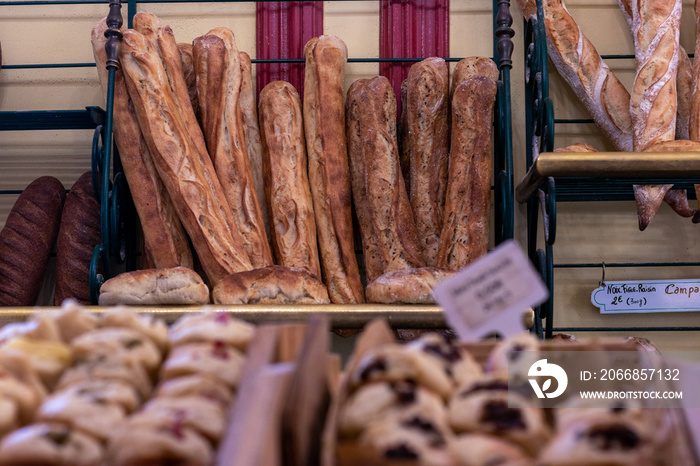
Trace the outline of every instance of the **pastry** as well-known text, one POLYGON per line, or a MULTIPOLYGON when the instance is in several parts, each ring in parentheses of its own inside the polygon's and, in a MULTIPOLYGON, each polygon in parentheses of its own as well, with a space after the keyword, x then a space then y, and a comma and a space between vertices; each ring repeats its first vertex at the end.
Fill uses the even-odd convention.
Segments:
POLYGON ((169 340, 173 347, 191 343, 205 343, 222 342, 244 352, 255 331, 255 326, 224 312, 202 312, 193 314, 187 314, 183 316, 169 327, 169 340))
POLYGON ((242 353, 220 341, 209 343, 192 343, 176 346, 171 352, 161 368, 160 377, 164 381, 183 376, 197 374, 207 374, 215 376, 232 388, 236 388, 240 382, 245 357, 242 353))
POLYGON ((223 410, 233 401, 233 395, 227 385, 218 378, 210 374, 203 373, 184 376, 171 379, 162 383, 156 388, 155 397, 162 398, 175 398, 197 396, 219 404, 223 410))
POLYGON ((100 354, 108 354, 115 358, 133 361, 141 365, 149 372, 155 372, 161 363, 162 355, 154 343, 137 331, 125 328, 102 328, 82 335, 71 342, 71 351, 73 358, 88 358, 100 354))
POLYGON ((0 444, 0 466, 101 466, 104 458, 104 449, 97 440, 91 436, 73 429, 66 425, 54 423, 37 423, 22 428, 3 438, 0 444))

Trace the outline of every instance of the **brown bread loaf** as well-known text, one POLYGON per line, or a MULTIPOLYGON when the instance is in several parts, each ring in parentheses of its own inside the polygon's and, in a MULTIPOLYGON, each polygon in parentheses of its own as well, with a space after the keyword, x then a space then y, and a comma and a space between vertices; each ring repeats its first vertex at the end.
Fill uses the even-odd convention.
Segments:
POLYGON ((449 155, 449 130, 448 125, 449 111, 448 82, 449 78, 447 65, 442 58, 428 58, 411 66, 406 82, 406 105, 403 110, 406 117, 403 147, 409 161, 411 204, 426 266, 435 266, 437 262, 437 253, 444 209, 449 155))
POLYGON ((272 264, 271 250, 265 231, 261 208, 256 191, 247 148, 246 129, 239 101, 241 86, 241 72, 240 59, 234 36, 229 28, 215 28, 205 35, 195 39, 193 45, 199 100, 203 126, 210 155, 227 201, 233 213, 236 226, 242 239, 242 244, 254 268, 264 267, 272 264))
POLYGON ((260 95, 259 112, 261 137, 263 152, 263 170, 268 212, 273 226, 272 235, 272 244, 278 265, 307 269, 320 280, 322 276, 320 266, 313 205, 307 172, 307 159, 303 128, 301 101, 297 92, 291 84, 281 81, 274 81, 265 86, 260 95))
POLYGON ((248 53, 240 51, 239 58, 241 69, 241 85, 239 97, 239 103, 245 128, 247 152, 256 192, 260 204, 266 235, 269 243, 271 236, 270 225, 266 203, 263 176, 262 147, 257 108, 252 76, 252 63, 248 53))
POLYGON ((125 30, 120 55, 128 89, 142 132, 153 157, 158 173, 173 201, 176 210, 192 242, 207 277, 214 284, 225 275, 239 271, 248 270, 252 267, 235 224, 234 217, 224 197, 223 190, 207 153, 199 151, 191 136, 175 101, 161 61, 144 36, 136 31, 125 30))
POLYGON ((347 60, 347 48, 343 41, 334 36, 327 35, 311 39, 305 46, 306 59, 303 113, 309 165, 309 178, 314 206, 324 279, 332 303, 360 303, 365 300, 354 249, 351 207, 351 186, 346 144, 343 82, 344 76, 344 66, 347 60))
POLYGON ((276 304, 280 305, 291 304, 330 304, 326 287, 318 278, 306 269, 274 265, 267 267, 229 275, 220 281, 212 291, 212 299, 215 304, 235 305, 240 304, 276 304))
POLYGON ((168 305, 203 304, 209 303, 209 290, 200 277, 192 269, 184 267, 175 267, 173 268, 156 268, 122 273, 106 281, 100 288, 99 303, 102 306, 129 305, 168 305))
POLYGON ((75 183, 67 194, 60 225, 57 242, 56 277, 56 283, 54 299, 54 305, 59 306, 65 299, 72 298, 83 304, 90 304, 89 275, 89 269, 94 247, 101 243, 100 212, 100 206, 94 195, 91 178, 91 172, 85 172, 75 183))
POLYGON ((397 142, 396 113, 396 102, 393 90, 387 78, 376 77, 371 79, 362 79, 354 82, 349 89, 346 104, 346 124, 353 194, 364 248, 366 274, 368 282, 387 272, 422 267, 424 263, 411 207, 405 187, 401 170, 397 142))
POLYGON ((491 69, 484 75, 465 75, 455 88, 452 100, 452 117, 450 166, 443 226, 440 236, 437 260, 438 267, 460 270, 478 258, 486 254, 488 245, 491 196, 492 150, 492 137, 493 117, 497 85, 493 77, 498 75, 495 63, 491 62, 491 69))
MULTIPOLYGON (((150 263, 154 267, 174 267, 180 265, 187 267, 193 267, 193 259, 188 240, 169 195, 159 177, 139 125, 127 91, 122 70, 118 68, 115 75, 113 109, 114 135, 124 171, 143 232, 145 249, 150 263)), ((92 31, 92 40, 93 50, 104 95, 107 93, 107 79, 105 43, 106 20, 102 19, 92 31)))
POLYGON ((66 196, 64 186, 56 178, 45 176, 37 179, 28 185, 19 196, 8 216, 4 226, 0 233, 0 306, 29 306, 34 305, 41 286, 43 276, 50 254, 54 247, 59 228, 63 206, 66 196))

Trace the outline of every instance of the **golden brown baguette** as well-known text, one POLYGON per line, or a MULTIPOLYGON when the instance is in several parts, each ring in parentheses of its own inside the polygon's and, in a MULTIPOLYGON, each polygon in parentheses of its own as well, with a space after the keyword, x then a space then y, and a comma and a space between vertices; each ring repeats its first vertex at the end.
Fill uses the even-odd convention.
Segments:
POLYGON ((426 266, 436 266, 439 237, 443 222, 449 153, 449 132, 448 67, 442 58, 428 58, 411 66, 406 82, 406 130, 404 136, 404 151, 407 151, 410 167, 411 204, 426 266))
POLYGON ((200 152, 191 137, 165 76, 165 71, 159 57, 142 34, 128 29, 124 33, 120 55, 128 89, 142 132, 147 143, 159 174, 172 199, 177 212, 193 244, 206 275, 213 284, 227 274, 252 269, 251 263, 242 245, 242 239, 235 226, 234 218, 208 155, 200 152))
POLYGON ((346 145, 343 83, 345 64, 347 60, 347 48, 343 41, 334 36, 326 35, 308 40, 304 50, 306 59, 303 110, 306 141, 309 165, 309 178, 314 206, 324 279, 332 303, 360 303, 365 301, 354 249, 351 208, 351 186, 346 145))
MULTIPOLYGON (((693 69, 691 61, 687 53, 681 45, 678 60, 678 69, 676 81, 678 99, 677 110, 677 119, 675 135, 675 139, 680 140, 689 140, 689 127, 691 114, 691 110, 692 80, 693 82, 692 73, 693 69)), ((632 0, 618 0, 618 4, 631 32, 633 23, 632 18, 632 0)))
POLYGON ((434 304, 433 289, 442 281, 454 275, 454 271, 442 268, 424 267, 424 268, 404 270, 386 273, 369 283, 367 287, 367 301, 372 303, 395 304, 434 304))
POLYGON ((320 279, 321 275, 313 205, 307 172, 307 159, 303 128, 303 121, 300 97, 292 85, 282 81, 275 81, 268 84, 260 93, 259 113, 261 137, 263 152, 263 171, 269 217, 275 227, 272 231, 272 244, 278 265, 307 269, 320 279))
MULTIPOLYGON (((630 116, 630 94, 601 58, 594 46, 586 37, 566 9, 561 0, 543 0, 548 53, 557 70, 584 105, 601 131, 612 143, 617 151, 633 151, 633 135, 632 120, 630 116)), ((534 12, 534 2, 524 0, 519 2, 524 14, 531 16, 534 12)))
MULTIPOLYGON (((666 3, 641 0, 632 4, 632 35, 634 39, 637 70, 631 94, 630 110, 634 127, 634 151, 643 151, 654 144, 674 140, 675 132, 677 100, 676 83, 679 48, 679 28, 681 9, 681 0, 666 3)), ((672 184, 644 186, 634 184, 634 192, 638 213, 640 230, 645 230, 672 184)))
POLYGON ((239 97, 239 106, 241 110, 246 132, 247 152, 255 185, 255 189, 261 209, 266 235, 269 243, 271 237, 270 224, 266 206, 264 185, 263 178, 263 170, 261 136, 259 126, 255 92, 254 92, 252 76, 252 63, 248 53, 240 51, 239 54, 241 69, 241 87, 239 97))
POLYGON ((206 154, 207 150, 203 134, 191 103, 189 92, 182 66, 181 56, 172 29, 151 13, 139 12, 133 18, 134 29, 142 34, 150 43, 151 48, 158 54, 163 65, 174 100, 177 105, 192 139, 200 153, 206 154))
MULTIPOLYGON (((122 70, 117 68, 115 75, 113 107, 114 136, 124 171, 143 232, 144 244, 153 267, 174 267, 180 265, 191 268, 194 262, 187 237, 167 191, 160 179, 141 131, 127 91, 122 70)), ((107 92, 107 77, 105 43, 106 19, 102 19, 92 31, 92 45, 103 93, 106 98, 107 92)))
POLYGON ((553 152, 556 153, 579 152, 581 153, 594 152, 598 152, 594 147, 587 143, 576 143, 571 145, 555 149, 553 152))
POLYGON ((396 120, 396 102, 393 90, 387 78, 376 77, 371 79, 362 79, 354 82, 349 89, 346 104, 346 123, 353 194, 359 221, 366 261, 366 273, 368 282, 387 272, 423 267, 424 263, 411 207, 403 180, 398 152, 396 120))
POLYGON ((455 270, 461 269, 486 253, 488 248, 491 195, 492 151, 492 137, 493 117, 497 87, 496 80, 492 77, 497 75, 497 66, 491 61, 490 71, 487 65, 482 75, 477 67, 472 68, 473 75, 466 74, 460 77, 464 79, 456 85, 452 99, 452 117, 450 166, 443 225, 438 252, 438 266, 455 270))
POLYGON ((196 85, 196 74, 194 68, 193 45, 189 43, 178 43, 177 45, 180 55, 182 65, 183 73, 187 87, 191 104, 196 117, 199 121, 199 106, 196 85))
POLYGON ((225 197, 233 213, 235 221, 243 241, 243 246, 254 268, 264 267, 272 264, 271 249, 265 232, 261 208, 256 192, 247 149, 246 130, 239 102, 241 83, 241 70, 239 54, 232 31, 226 28, 215 28, 205 35, 195 39, 193 43, 201 115, 209 153, 224 191, 225 197))

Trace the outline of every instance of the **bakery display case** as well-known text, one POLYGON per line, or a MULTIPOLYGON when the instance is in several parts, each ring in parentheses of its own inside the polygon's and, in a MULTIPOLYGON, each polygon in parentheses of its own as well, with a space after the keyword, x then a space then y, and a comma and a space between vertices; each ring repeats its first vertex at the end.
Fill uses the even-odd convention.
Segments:
MULTIPOLYGON (((632 152, 632 136, 628 127, 629 142, 623 143, 603 134, 600 111, 595 119, 586 117, 587 111, 576 100, 581 99, 585 108, 597 98, 586 96, 576 78, 560 77, 549 57, 563 52, 559 42, 552 46, 552 35, 563 34, 554 27, 548 32, 543 4, 577 36, 580 48, 569 57, 562 70, 579 69, 581 82, 588 79, 587 73, 605 73, 620 86, 634 77, 635 53, 618 53, 631 44, 629 38, 610 42, 596 41, 595 33, 606 38, 605 33, 595 28, 588 17, 579 10, 574 13, 560 13, 563 3, 538 1, 520 3, 526 20, 525 46, 526 147, 526 173, 515 190, 516 201, 527 206, 527 234, 528 254, 540 272, 550 291, 550 299, 537 309, 537 333, 547 338, 558 332, 628 333, 693 332, 700 329, 693 315, 667 318, 663 315, 633 314, 622 316, 583 317, 585 285, 591 290, 604 284, 611 275, 623 280, 644 277, 692 277, 700 264, 693 256, 676 249, 663 247, 665 233, 657 233, 660 222, 668 221, 668 217, 659 220, 642 234, 625 227, 625 237, 618 239, 615 231, 603 225, 622 210, 621 206, 628 208, 635 199, 634 185, 673 185, 682 198, 686 212, 677 204, 673 210, 684 216, 693 216, 686 199, 695 199, 695 187, 700 179, 700 158, 689 140, 676 141, 681 144, 671 152, 658 151, 632 152), (590 140, 606 148, 599 153, 592 148, 568 146, 560 151, 555 150, 555 137, 560 134, 559 145, 590 140), (570 285, 569 273, 585 276, 577 290, 564 290, 555 281, 556 276, 570 285), (577 293, 577 310, 561 304, 555 307, 555 298, 566 301, 566 293, 577 293), (567 230, 566 250, 554 247, 555 241, 561 235, 562 223, 567 230), (576 314, 577 325, 556 325, 555 321, 567 321, 568 314, 576 314), (591 226, 591 219, 577 220, 577 211, 581 216, 598 214, 601 220, 591 226), (599 55, 586 36, 586 32, 598 47, 617 52, 599 55), (582 227, 582 235, 572 235, 569 230, 582 227), (565 117, 555 118, 555 108, 560 108, 565 117), (582 18, 580 28, 574 21, 577 12, 582 18), (555 262, 555 254, 565 258, 555 262), (575 248, 580 248, 586 252, 577 254, 575 248), (561 220, 565 208, 566 222, 561 220), (618 81, 611 69, 621 77, 618 81), (556 90, 550 91, 554 80, 556 90), (584 244, 587 239, 596 244, 584 244)), ((693 226, 688 218, 682 228, 677 221, 671 227, 689 249, 693 249, 693 226)), ((689 139, 681 127, 681 118, 677 117, 676 139, 689 139)), ((614 23, 628 15, 605 11, 614 23)), ((678 108, 681 113, 685 96, 678 85, 678 108)), ((596 88, 604 107, 606 84, 596 88)), ((640 232, 649 222, 640 215, 640 232)))
MULTIPOLYGON (((106 112, 93 107, 83 111, 49 111, 42 121, 39 112, 0 112, 3 130, 23 130, 32 126, 45 129, 78 128, 94 129, 92 149, 92 183, 100 208, 100 242, 94 246, 90 270, 90 301, 97 303, 99 287, 104 280, 122 272, 136 269, 143 255, 137 235, 136 217, 120 158, 114 146, 112 108, 114 93, 112 60, 117 58, 111 54, 108 58, 109 80, 106 95, 106 112), (51 126, 43 121, 52 121, 51 126)), ((513 237, 512 166, 512 143, 510 109, 510 76, 513 32, 508 2, 493 2, 492 11, 493 57, 499 69, 493 131, 494 141, 491 194, 493 201, 490 244, 495 245, 513 237)), ((296 309, 293 305, 272 308, 268 306, 230 307, 231 312, 239 312, 250 320, 266 320, 284 318, 300 320, 313 310, 332 314, 333 326, 357 327, 372 315, 391 316, 390 321, 408 328, 444 326, 444 319, 436 306, 362 305, 330 305, 296 309)), ((424 57, 397 54, 401 46, 385 40, 380 58, 349 56, 348 65, 373 64, 389 75, 398 68, 408 69, 411 64, 421 61, 424 57)), ((120 39, 117 29, 123 24, 131 27, 135 13, 151 2, 125 2, 123 16, 121 2, 112 1, 104 12, 110 11, 110 43, 106 48, 112 54, 116 52, 115 45, 120 39)), ((262 82, 260 77, 275 71, 273 66, 286 65, 292 67, 305 61, 300 58, 254 58, 252 62, 257 71, 259 91, 262 82)), ((92 67, 92 63, 56 63, 35 66, 48 68, 81 67, 92 67)), ((3 317, 10 320, 14 311, 18 316, 27 314, 22 310, 5 308, 3 317)), ((5 6, 31 8, 33 2, 3 2, 5 6)), ((389 8, 399 8, 396 3, 378 2, 385 16, 389 8)), ((449 10, 444 5, 438 9, 446 25, 449 20, 449 10)), ((239 4, 255 4, 255 2, 222 2, 234 11, 239 4)), ((462 58, 453 56, 444 59, 451 66, 462 58)), ((30 68, 36 65, 11 65, 4 68, 30 68)), ((18 194, 21 190, 5 190, 1 194, 18 194)), ((362 254, 357 234, 355 240, 358 254, 362 254)), ((310 2, 307 6, 315 8, 324 2, 310 2)), ((388 27, 399 28, 398 23, 392 25, 387 22, 388 27)), ((279 31, 268 31, 269 34, 284 34, 279 31)), ((72 2, 76 5, 86 2, 72 2)), ((60 0, 56 5, 65 4, 60 0)))

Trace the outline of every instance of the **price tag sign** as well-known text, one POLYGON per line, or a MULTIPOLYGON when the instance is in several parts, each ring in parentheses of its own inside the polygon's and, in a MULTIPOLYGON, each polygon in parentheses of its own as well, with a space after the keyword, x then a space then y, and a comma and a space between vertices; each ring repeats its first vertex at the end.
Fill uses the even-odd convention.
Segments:
POLYGON ((645 281, 614 281, 608 282, 593 291, 591 297, 591 302, 600 309, 601 314, 631 313, 684 312, 700 311, 700 280, 649 280, 645 281))
POLYGON ((434 290, 434 297, 445 312, 446 320, 463 341, 472 341, 493 333, 498 333, 504 337, 523 332, 522 316, 526 309, 539 305, 548 298, 548 290, 527 257, 518 244, 513 241, 507 241, 500 245, 490 253, 471 264, 451 278, 444 281, 434 290))

